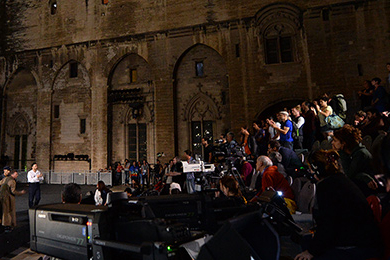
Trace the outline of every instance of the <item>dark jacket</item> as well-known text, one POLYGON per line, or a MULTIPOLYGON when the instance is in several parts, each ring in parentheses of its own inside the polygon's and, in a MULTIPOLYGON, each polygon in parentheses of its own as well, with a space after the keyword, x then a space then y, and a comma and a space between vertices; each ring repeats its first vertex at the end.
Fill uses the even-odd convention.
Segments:
POLYGON ((328 250, 337 247, 350 247, 377 248, 381 246, 379 230, 375 222, 373 214, 364 196, 357 186, 343 174, 338 174, 325 178, 317 183, 317 192, 316 194, 318 209, 313 215, 317 224, 317 229, 312 241, 308 250, 313 256, 318 256, 324 253, 328 250))

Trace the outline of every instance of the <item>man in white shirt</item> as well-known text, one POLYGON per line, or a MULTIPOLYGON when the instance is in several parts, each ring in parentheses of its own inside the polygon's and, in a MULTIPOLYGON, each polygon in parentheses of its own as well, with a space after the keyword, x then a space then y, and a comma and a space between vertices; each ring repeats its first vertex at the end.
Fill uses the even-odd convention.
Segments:
POLYGON ((39 181, 43 180, 43 176, 41 172, 38 169, 37 163, 33 163, 32 166, 32 170, 29 171, 27 175, 29 186, 29 206, 30 208, 34 206, 38 205, 39 202, 41 197, 40 185, 39 181), (35 202, 34 200, 35 197, 35 202))

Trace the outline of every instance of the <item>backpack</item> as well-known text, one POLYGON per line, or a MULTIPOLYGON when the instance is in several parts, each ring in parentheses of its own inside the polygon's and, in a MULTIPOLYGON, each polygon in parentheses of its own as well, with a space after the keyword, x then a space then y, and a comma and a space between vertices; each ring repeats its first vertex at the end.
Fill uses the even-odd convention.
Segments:
POLYGON ((344 94, 338 94, 331 98, 335 101, 334 103, 334 107, 332 107, 334 111, 334 114, 338 115, 341 119, 345 120, 346 118, 347 104, 345 99, 343 95, 344 94))

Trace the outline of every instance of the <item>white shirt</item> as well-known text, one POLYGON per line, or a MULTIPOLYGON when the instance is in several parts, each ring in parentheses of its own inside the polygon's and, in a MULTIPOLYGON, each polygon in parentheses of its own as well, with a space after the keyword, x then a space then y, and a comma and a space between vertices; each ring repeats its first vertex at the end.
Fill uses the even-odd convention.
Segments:
POLYGON ((95 203, 96 206, 104 204, 103 203, 103 198, 101 196, 101 192, 97 189, 96 189, 94 197, 95 203))
POLYGON ((41 174, 39 170, 38 169, 35 173, 33 170, 30 170, 27 175, 28 181, 30 183, 39 183, 40 180, 43 180, 43 176, 38 178, 38 177, 36 176, 41 174))

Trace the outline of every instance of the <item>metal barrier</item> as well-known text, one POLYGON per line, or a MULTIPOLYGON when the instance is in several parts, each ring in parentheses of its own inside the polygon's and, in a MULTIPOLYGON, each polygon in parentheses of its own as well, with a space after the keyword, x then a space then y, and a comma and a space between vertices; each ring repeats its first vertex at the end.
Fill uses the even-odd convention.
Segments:
MULTIPOLYGON (((42 172, 44 179, 41 183, 56 184, 61 184, 76 183, 80 185, 96 185, 100 180, 104 181, 107 186, 112 186, 112 171, 104 172, 90 172, 86 171, 76 172, 53 172, 42 172)), ((28 181, 27 176, 27 172, 22 170, 18 170, 19 175, 16 182, 23 183, 27 183, 28 181)))

